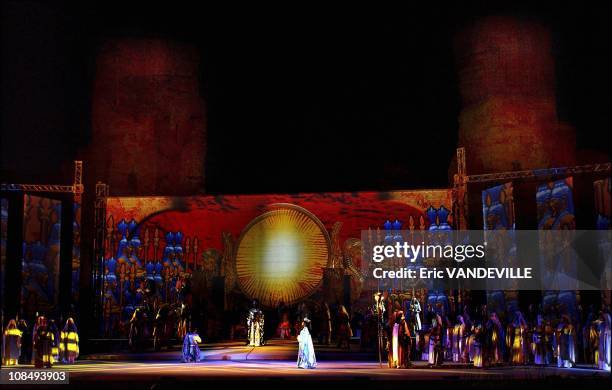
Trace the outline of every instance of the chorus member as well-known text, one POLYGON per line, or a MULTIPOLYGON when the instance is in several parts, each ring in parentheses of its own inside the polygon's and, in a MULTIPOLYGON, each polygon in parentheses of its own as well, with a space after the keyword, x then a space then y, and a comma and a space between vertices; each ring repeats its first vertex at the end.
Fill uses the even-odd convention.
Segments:
POLYGON ((521 312, 517 311, 512 325, 513 335, 511 347, 512 355, 512 363, 516 365, 523 365, 527 363, 527 324, 521 312))
POLYGON ((419 349, 421 352, 421 360, 424 361, 428 361, 429 363, 429 349, 430 335, 430 331, 428 330, 421 333, 419 339, 419 349))
POLYGON ((33 335, 34 340, 33 344, 34 348, 34 364, 36 368, 51 368, 53 361, 52 351, 54 340, 54 333, 48 330, 46 317, 41 316, 37 319, 36 330, 33 335))
MULTIPOLYGON (((473 362, 476 368, 476 363, 475 361, 477 349, 477 346, 480 351, 480 344, 477 345, 476 340, 476 335, 477 337, 476 331, 481 329, 476 325, 472 325, 470 331, 470 335, 468 336, 466 345, 468 358, 467 356, 468 362, 473 362)), ((480 363, 482 363, 482 357, 481 355, 480 363)))
POLYGON ((583 333, 587 334, 586 335, 585 339, 585 362, 589 364, 598 364, 599 354, 599 336, 600 320, 595 320, 585 326, 588 326, 583 333))
POLYGON ((284 310, 281 314, 280 321, 278 326, 278 330, 277 332, 281 340, 282 339, 289 339, 291 336, 291 326, 289 318, 289 314, 285 311, 284 310))
POLYGON ((352 336, 352 329, 350 323, 350 317, 344 305, 340 305, 338 310, 337 321, 338 328, 337 332, 338 338, 337 343, 337 347, 341 348, 346 344, 346 348, 350 350, 350 340, 352 336))
POLYGON ((389 355, 390 368, 407 368, 411 366, 410 358, 411 346, 411 333, 408 324, 402 311, 396 313, 396 318, 395 323, 392 329, 391 346, 389 349, 389 355))
POLYGON ((539 323, 535 328, 532 335, 532 339, 534 359, 534 365, 547 365, 546 356, 546 351, 545 336, 543 328, 539 323))
POLYGON ((78 358, 79 352, 79 340, 78 331, 74 321, 72 318, 68 318, 64 327, 60 335, 60 353, 62 362, 70 364, 74 364, 75 360, 78 358))
POLYGON ((544 327, 544 334, 545 356, 545 364, 552 364, 554 355, 554 342, 555 334, 554 329, 550 321, 546 319, 544 327))
POLYGON ((438 366, 442 365, 444 351, 442 341, 443 326, 441 316, 437 315, 433 318, 430 330, 428 361, 429 365, 434 366, 438 366))
POLYGON ((201 361, 201 353, 199 345, 202 341, 196 329, 190 329, 185 335, 183 343, 182 356, 182 362, 197 362, 201 361))
POLYGON ((470 354, 474 367, 483 368, 483 352, 484 338, 485 336, 481 325, 477 325, 474 329, 473 336, 470 347, 470 354))
POLYGON ((495 365, 503 363, 503 351, 504 337, 502 325, 496 313, 492 312, 490 315, 485 328, 486 332, 487 351, 486 361, 490 364, 495 365))
POLYGON ((17 365, 21 354, 22 331, 17 328, 17 324, 15 319, 11 319, 8 324, 4 332, 3 337, 3 364, 6 366, 10 366, 17 365))
POLYGON ((416 331, 421 331, 422 329, 421 318, 420 319, 422 309, 419 300, 414 296, 413 295, 410 305, 411 318, 414 322, 416 331))
POLYGON ((453 362, 460 362, 462 363, 466 361, 465 354, 466 356, 466 325, 463 318, 460 314, 457 318, 457 324, 453 327, 452 336, 452 356, 453 362))
POLYGON ((555 336, 556 336, 557 367, 570 368, 575 365, 575 340, 576 338, 575 329, 567 315, 563 315, 560 323, 557 328, 555 336))
POLYGON ((598 341, 597 325, 596 323, 598 319, 595 317, 594 306, 590 304, 588 313, 585 319, 585 324, 582 333, 583 352, 584 356, 585 363, 590 364, 597 364, 597 358, 594 356, 597 352, 599 339, 598 341))
POLYGON ((610 372, 611 370, 611 318, 610 314, 603 312, 600 317, 600 323, 598 327, 599 340, 598 351, 598 361, 597 359, 598 368, 610 372))
POLYGON ((49 320, 47 328, 53 335, 52 350, 53 364, 60 361, 60 336, 58 327, 54 319, 49 320))

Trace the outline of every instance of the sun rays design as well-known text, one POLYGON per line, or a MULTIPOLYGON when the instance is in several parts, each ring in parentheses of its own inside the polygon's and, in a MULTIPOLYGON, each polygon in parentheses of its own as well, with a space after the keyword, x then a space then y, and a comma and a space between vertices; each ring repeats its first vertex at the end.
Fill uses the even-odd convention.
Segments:
POLYGON ((289 204, 275 204, 273 209, 257 217, 244 229, 237 246, 235 262, 239 287, 249 297, 257 300, 266 307, 274 307, 280 303, 291 304, 312 294, 318 287, 323 276, 322 268, 327 265, 330 251, 329 237, 325 228, 315 216, 301 207, 289 204))

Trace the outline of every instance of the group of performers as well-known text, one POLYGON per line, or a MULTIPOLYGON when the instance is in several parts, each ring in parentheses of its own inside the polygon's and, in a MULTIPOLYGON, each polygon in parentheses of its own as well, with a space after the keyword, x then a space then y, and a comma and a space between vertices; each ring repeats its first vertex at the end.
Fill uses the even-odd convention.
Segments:
MULTIPOLYGON (((300 332, 297 336, 298 346, 298 352, 297 365, 299 368, 310 369, 316 368, 317 364, 314 350, 314 346, 310 332, 311 321, 308 317, 304 317, 301 322, 301 328, 300 332)), ((260 309, 257 301, 253 301, 253 305, 247 314, 247 346, 259 347, 264 345, 264 312, 260 309)), ((190 329, 185 335, 183 340, 182 357, 182 362, 198 362, 202 360, 202 354, 199 345, 202 341, 196 329, 190 329)))
MULTIPOLYGON (((586 317, 584 326, 580 326, 567 315, 561 315, 557 318, 546 317, 533 306, 528 319, 519 311, 505 315, 503 321, 497 313, 482 306, 477 314, 472 315, 466 306, 460 315, 447 316, 441 303, 435 306, 429 305, 423 311, 419 300, 414 296, 405 308, 389 305, 379 293, 376 304, 362 320, 355 322, 363 328, 358 330, 362 347, 366 347, 372 338, 372 327, 367 324, 372 320, 378 322, 379 348, 386 355, 389 368, 410 368, 413 361, 426 361, 431 367, 440 366, 444 361, 456 363, 471 364, 476 367, 492 367, 502 365, 551 365, 564 368, 574 367, 578 360, 586 364, 596 365, 598 369, 610 371, 611 353, 611 317, 606 307, 596 315, 592 312, 586 317), (583 355, 578 359, 578 349, 583 348, 583 355)), ((324 304, 317 312, 319 344, 330 344, 332 332, 336 335, 337 346, 349 348, 353 334, 352 323, 357 316, 351 318, 344 305, 339 305, 333 321, 328 304, 324 304)), ((313 368, 316 364, 311 334, 313 328, 307 309, 297 307, 302 328, 297 336, 299 344, 299 366, 310 361, 313 368)), ((247 314, 247 345, 256 347, 264 344, 264 314, 255 301, 247 314)), ((280 318, 278 334, 290 335, 285 313, 279 313, 280 318)))
POLYGON ((33 327, 29 327, 26 321, 22 319, 18 321, 14 319, 9 320, 3 334, 3 364, 7 366, 13 366, 21 364, 32 364, 37 368, 49 368, 56 363, 73 364, 79 355, 79 338, 77 328, 73 319, 68 318, 63 329, 59 330, 54 320, 50 320, 43 316, 38 316, 33 327))
MULTIPOLYGON (((297 365, 299 368, 312 369, 317 366, 313 343, 310 329, 312 321, 308 318, 307 310, 302 307, 300 311, 301 321, 299 334, 297 335, 298 347, 298 354, 297 365)), ((247 313, 247 346, 258 347, 264 345, 264 313, 259 307, 257 300, 253 300, 252 308, 247 313)), ((279 324, 279 333, 282 338, 290 337, 290 333, 288 327, 287 313, 283 308, 282 304, 279 313, 281 320, 279 324)), ((348 313, 344 310, 346 314, 346 320, 348 324, 348 313)))
POLYGON ((160 300, 153 283, 142 282, 138 291, 142 298, 140 305, 132 307, 125 317, 125 324, 129 345, 132 350, 139 351, 145 349, 147 340, 152 339, 154 349, 159 350, 166 346, 176 337, 183 338, 191 327, 192 311, 190 285, 190 279, 179 279, 176 289, 178 293, 173 303, 165 303, 160 300))
MULTIPOLYGON (((536 309, 524 316, 521 310, 506 314, 502 320, 496 312, 483 307, 476 312, 471 312, 466 305, 460 315, 447 315, 443 305, 428 305, 424 311, 418 299, 414 296, 405 307, 385 303, 380 293, 375 304, 363 321, 357 321, 361 328, 357 330, 363 347, 372 339, 372 320, 377 333, 379 353, 386 355, 389 368, 410 368, 413 361, 426 361, 431 367, 439 366, 446 362, 472 364, 476 367, 490 367, 502 365, 551 365, 563 368, 572 368, 578 362, 593 365, 602 370, 611 371, 611 354, 612 320, 608 308, 596 312, 592 309, 582 321, 582 326, 568 315, 553 318, 536 309)), ((38 368, 49 367, 58 362, 72 365, 79 354, 79 336, 74 320, 69 317, 61 331, 55 321, 39 315, 32 328, 22 319, 9 321, 3 332, 3 364, 8 366, 20 364, 33 364, 38 368)), ((353 332, 352 324, 357 316, 350 317, 348 310, 342 305, 338 305, 332 320, 328 304, 324 304, 315 316, 320 323, 313 326, 312 314, 304 307, 299 308, 300 329, 295 335, 298 342, 298 368, 315 368, 317 364, 314 349, 313 336, 318 336, 319 344, 330 345, 332 332, 336 338, 338 347, 350 347, 353 332)), ((246 344, 253 347, 264 346, 264 313, 255 300, 246 314, 247 337, 246 344)), ((195 362, 203 360, 199 345, 203 340, 187 320, 182 327, 184 362, 195 362)), ((140 317, 135 313, 133 320, 138 322, 140 317)), ((281 315, 280 328, 284 327, 281 315)))
POLYGON ((412 360, 425 360, 431 366, 440 366, 445 361, 456 363, 472 364, 476 367, 489 367, 501 365, 552 365, 562 368, 576 367, 580 345, 583 350, 582 362, 595 365, 602 370, 610 371, 611 353, 611 317, 608 311, 603 310, 596 316, 591 314, 582 328, 573 323, 568 315, 562 315, 559 320, 544 319, 543 315, 539 314, 529 322, 520 311, 515 311, 509 320, 502 322, 496 312, 487 312, 484 307, 485 316, 472 320, 467 309, 453 321, 446 315, 441 305, 436 308, 428 305, 421 322, 421 311, 419 302, 414 297, 407 313, 400 309, 392 309, 389 314, 383 304, 377 306, 383 343, 378 348, 385 349, 388 360, 388 366, 394 368, 409 368, 412 360))

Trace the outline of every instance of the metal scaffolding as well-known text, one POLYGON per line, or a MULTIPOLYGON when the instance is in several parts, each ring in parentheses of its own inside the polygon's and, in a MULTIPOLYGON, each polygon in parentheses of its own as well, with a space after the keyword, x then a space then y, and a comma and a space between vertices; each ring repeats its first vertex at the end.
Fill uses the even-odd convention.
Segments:
POLYGON ((80 160, 74 160, 74 176, 72 185, 44 184, 14 184, 0 183, 0 191, 12 191, 35 192, 60 193, 72 193, 74 197, 74 201, 80 204, 84 190, 84 186, 82 182, 83 166, 83 162, 80 160))

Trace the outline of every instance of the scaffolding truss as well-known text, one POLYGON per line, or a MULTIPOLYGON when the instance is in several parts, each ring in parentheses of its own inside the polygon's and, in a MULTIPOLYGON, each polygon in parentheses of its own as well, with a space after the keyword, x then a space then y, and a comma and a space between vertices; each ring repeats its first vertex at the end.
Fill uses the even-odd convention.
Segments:
POLYGON ((0 183, 0 191, 11 191, 34 192, 61 193, 72 193, 74 197, 74 201, 80 204, 83 192, 84 192, 84 186, 82 180, 83 168, 83 164, 81 160, 74 160, 74 176, 72 185, 44 184, 14 184, 0 183))

